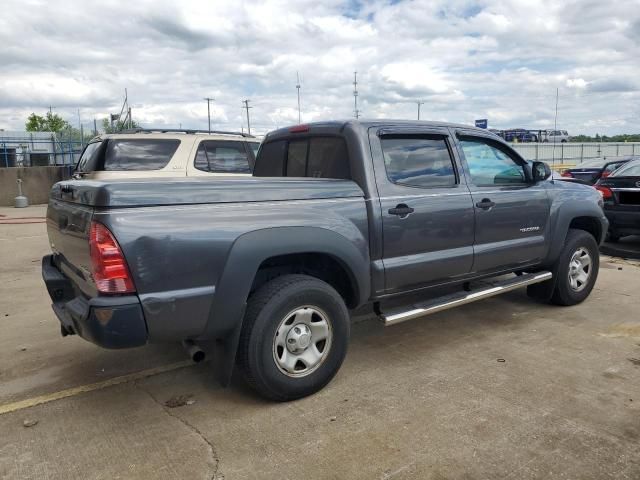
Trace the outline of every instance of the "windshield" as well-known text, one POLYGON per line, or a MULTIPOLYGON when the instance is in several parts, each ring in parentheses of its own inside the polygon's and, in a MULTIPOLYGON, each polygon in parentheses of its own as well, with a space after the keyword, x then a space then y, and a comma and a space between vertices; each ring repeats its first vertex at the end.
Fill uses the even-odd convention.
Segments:
POLYGON ((630 176, 640 176, 640 161, 636 160, 628 163, 614 172, 611 176, 613 177, 630 176))
POLYGON ((610 161, 610 160, 598 158, 599 159, 593 159, 585 161, 576 165, 576 169, 592 167, 599 167, 599 168, 603 167, 606 163, 610 161))
POLYGON ((256 142, 249 142, 249 145, 255 157, 257 158, 257 154, 260 146, 260 143, 256 142))
POLYGON ((95 160, 100 150, 100 146, 102 145, 102 141, 96 141, 98 142, 89 143, 86 147, 81 156, 76 166, 76 170, 80 172, 87 172, 91 171, 95 169, 95 160))
POLYGON ((163 168, 168 164, 180 144, 180 140, 166 139, 117 139, 108 141, 104 162, 103 170, 110 171, 155 170, 163 168))

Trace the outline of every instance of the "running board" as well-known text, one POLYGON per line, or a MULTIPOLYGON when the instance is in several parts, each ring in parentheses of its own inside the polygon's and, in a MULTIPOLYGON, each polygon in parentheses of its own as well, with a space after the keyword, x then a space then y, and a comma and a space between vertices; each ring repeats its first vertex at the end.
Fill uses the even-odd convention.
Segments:
POLYGON ((386 327, 392 325, 424 316, 494 296, 526 286, 546 281, 552 279, 552 273, 548 271, 531 274, 525 274, 497 282, 491 282, 488 287, 471 293, 464 291, 436 298, 430 301, 420 304, 413 305, 410 310, 394 310, 387 313, 381 313, 380 316, 386 327))

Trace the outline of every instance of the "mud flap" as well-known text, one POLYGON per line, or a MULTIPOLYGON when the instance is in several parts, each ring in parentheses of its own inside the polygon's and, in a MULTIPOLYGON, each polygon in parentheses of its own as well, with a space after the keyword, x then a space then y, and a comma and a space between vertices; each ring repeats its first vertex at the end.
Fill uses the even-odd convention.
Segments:
POLYGON ((230 385, 236 361, 236 355, 239 343, 240 335, 242 328, 242 322, 240 322, 237 327, 228 333, 226 337, 214 341, 198 342, 207 350, 207 355, 211 354, 214 372, 216 379, 224 388, 230 385))
POLYGON ((552 271, 553 275, 551 279, 547 281, 539 283, 534 284, 527 286, 527 295, 531 298, 537 301, 542 302, 546 302, 550 301, 553 295, 556 285, 558 270, 557 268, 553 268, 552 271))

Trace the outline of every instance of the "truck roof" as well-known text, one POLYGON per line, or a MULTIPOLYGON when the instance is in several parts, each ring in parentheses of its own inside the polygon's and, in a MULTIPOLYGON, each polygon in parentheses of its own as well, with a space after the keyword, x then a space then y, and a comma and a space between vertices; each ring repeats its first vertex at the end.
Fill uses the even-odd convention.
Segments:
POLYGON ((271 139, 285 136, 289 136, 293 133, 302 133, 308 131, 313 133, 336 134, 340 134, 344 129, 349 127, 354 128, 360 127, 365 128, 380 126, 407 126, 444 127, 463 128, 486 133, 492 133, 485 129, 480 129, 474 126, 447 122, 398 119, 366 119, 360 120, 349 119, 345 120, 336 120, 313 122, 285 127, 269 132, 265 137, 265 141, 271 139))

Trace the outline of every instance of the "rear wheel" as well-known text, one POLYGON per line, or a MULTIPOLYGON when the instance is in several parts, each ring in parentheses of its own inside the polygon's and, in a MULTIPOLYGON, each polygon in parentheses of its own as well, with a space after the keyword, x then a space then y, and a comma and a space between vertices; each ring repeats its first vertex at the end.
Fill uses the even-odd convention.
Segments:
POLYGON ((555 289, 551 301, 556 304, 568 306, 578 304, 587 298, 594 286, 599 270, 599 254, 597 242, 593 236, 584 230, 570 229, 565 240, 565 245, 555 265, 554 272, 557 277, 555 289))
POLYGON ((346 354, 350 328, 348 311, 342 298, 330 285, 318 279, 304 275, 284 275, 267 283, 250 297, 243 325, 238 354, 238 360, 249 385, 261 395, 275 401, 285 401, 300 398, 316 392, 325 386, 338 371, 346 354))

